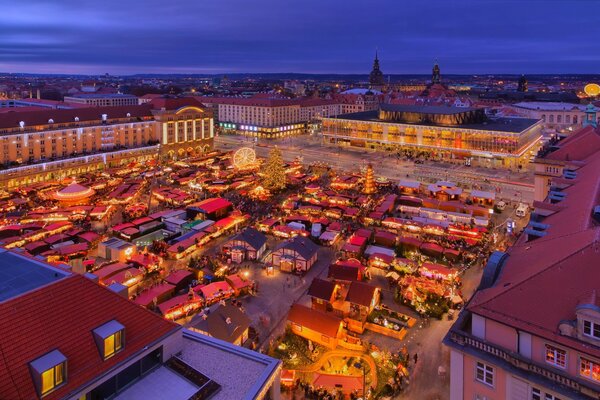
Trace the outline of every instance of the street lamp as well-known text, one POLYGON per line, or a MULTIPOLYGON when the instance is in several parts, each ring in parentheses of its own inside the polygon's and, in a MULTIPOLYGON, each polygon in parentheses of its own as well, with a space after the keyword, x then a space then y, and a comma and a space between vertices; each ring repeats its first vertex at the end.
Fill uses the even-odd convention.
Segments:
POLYGON ((358 362, 354 364, 355 367, 359 369, 362 369, 363 375, 363 392, 362 399, 365 400, 366 396, 366 372, 364 364, 360 362, 358 362))

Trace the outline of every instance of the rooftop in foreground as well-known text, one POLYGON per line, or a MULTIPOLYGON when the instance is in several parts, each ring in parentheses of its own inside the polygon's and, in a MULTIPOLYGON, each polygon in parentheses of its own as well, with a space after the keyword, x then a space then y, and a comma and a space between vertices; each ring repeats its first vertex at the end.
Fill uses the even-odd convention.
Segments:
POLYGON ((259 353, 213 338, 184 329, 184 345, 180 358, 185 362, 209 378, 214 380, 221 385, 221 390, 214 395, 211 400, 249 399, 261 398, 271 385, 273 380, 279 376, 281 365, 281 361, 259 353))
POLYGON ((7 300, 61 279, 70 274, 29 257, 5 250, 0 248, 0 302, 7 300))

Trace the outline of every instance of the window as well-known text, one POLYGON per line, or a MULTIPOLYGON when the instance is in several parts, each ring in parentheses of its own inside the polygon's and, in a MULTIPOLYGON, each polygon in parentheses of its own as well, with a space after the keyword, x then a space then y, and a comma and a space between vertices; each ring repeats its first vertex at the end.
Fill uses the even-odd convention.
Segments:
POLYGON ((584 320, 583 323, 583 335, 588 336, 596 339, 600 339, 600 324, 592 322, 593 321, 584 320))
POLYGON ((595 381, 600 382, 600 364, 584 358, 580 358, 580 375, 587 378, 595 381))
POLYGON ((546 345, 546 362, 555 366, 562 368, 566 368, 566 351, 555 347, 550 345, 546 345))
POLYGON ((494 368, 488 365, 484 364, 480 362, 477 362, 476 369, 476 380, 489 386, 493 386, 494 382, 494 368))
POLYGON ((94 339, 98 347, 99 352, 103 359, 108 359, 123 349, 124 345, 124 326, 115 320, 112 320, 93 330, 94 339))
POLYGON ((542 390, 538 388, 532 387, 531 392, 531 400, 561 400, 561 398, 551 394, 543 392, 542 390))
POLYGON ((108 358, 118 352, 122 347, 122 331, 118 331, 104 339, 104 358, 108 358))
POLYGON ((59 350, 54 350, 35 360, 30 363, 30 368, 35 386, 40 396, 43 396, 49 393, 66 382, 66 358, 59 350))

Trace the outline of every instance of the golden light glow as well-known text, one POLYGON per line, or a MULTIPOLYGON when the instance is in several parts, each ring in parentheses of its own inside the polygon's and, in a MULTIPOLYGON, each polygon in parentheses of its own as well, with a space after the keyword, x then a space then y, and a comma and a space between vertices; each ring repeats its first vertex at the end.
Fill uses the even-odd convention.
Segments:
POLYGON ((595 83, 589 83, 584 87, 584 91, 587 95, 591 97, 595 97, 599 95, 600 93, 600 85, 599 85, 595 83))

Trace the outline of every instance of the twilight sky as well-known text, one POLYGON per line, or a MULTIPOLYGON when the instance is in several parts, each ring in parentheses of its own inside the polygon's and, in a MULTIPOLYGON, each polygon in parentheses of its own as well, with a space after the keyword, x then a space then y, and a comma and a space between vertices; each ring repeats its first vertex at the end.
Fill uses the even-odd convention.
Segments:
POLYGON ((0 0, 0 72, 79 73, 109 73, 113 74, 154 73, 293 72, 322 73, 369 73, 374 51, 378 46, 382 71, 386 74, 429 73, 434 59, 438 59, 444 73, 600 73, 600 1, 596 0, 101 0, 0 0))

